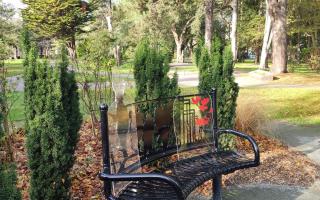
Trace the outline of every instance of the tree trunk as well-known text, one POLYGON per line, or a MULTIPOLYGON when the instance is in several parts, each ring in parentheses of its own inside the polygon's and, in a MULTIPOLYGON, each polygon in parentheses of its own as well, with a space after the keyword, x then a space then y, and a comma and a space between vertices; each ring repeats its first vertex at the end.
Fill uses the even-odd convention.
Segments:
POLYGON ((271 70, 274 74, 287 73, 287 0, 269 0, 269 9, 271 17, 272 25, 273 38, 272 39, 272 53, 273 57, 272 62, 272 66, 271 70))
POLYGON ((211 49, 212 33, 212 27, 213 9, 213 0, 205 0, 205 44, 209 50, 211 49))
POLYGON ((260 59, 260 48, 258 47, 256 48, 255 48, 254 52, 255 50, 255 64, 258 64, 260 59))
POLYGON ((114 57, 116 61, 116 65, 119 67, 121 64, 121 49, 119 45, 116 45, 114 48, 114 57))
POLYGON ((184 61, 184 56, 182 46, 182 42, 180 41, 176 41, 176 48, 177 52, 176 50, 177 57, 176 62, 179 63, 183 63, 184 61))
POLYGON ((66 45, 68 50, 69 55, 72 61, 73 61, 77 58, 76 53, 76 47, 75 40, 75 36, 71 36, 73 37, 68 41, 67 41, 66 45))
POLYGON ((232 10, 232 15, 231 32, 230 36, 231 42, 231 47, 233 56, 233 60, 236 61, 237 59, 237 30, 238 12, 238 0, 232 0, 231 4, 232 10))
POLYGON ((259 69, 260 69, 264 70, 268 68, 268 52, 269 48, 268 44, 270 44, 271 38, 271 30, 272 32, 271 20, 269 12, 269 7, 268 0, 266 0, 265 22, 265 28, 264 35, 263 44, 261 52, 259 69))
POLYGON ((318 46, 317 35, 317 31, 313 32, 311 34, 312 47, 315 48, 318 46))
MULTIPOLYGON (((112 4, 111 0, 108 0, 107 3, 107 10, 105 16, 106 21, 107 25, 107 30, 111 33, 113 32, 112 19, 112 4)), ((114 56, 116 63, 116 64, 118 68, 121 64, 121 50, 120 45, 116 44, 113 49, 114 56)))
MULTIPOLYGON (((179 63, 183 63, 184 61, 183 50, 182 46, 184 41, 184 39, 183 35, 185 31, 183 31, 179 36, 175 27, 175 25, 173 25, 171 29, 172 33, 173 34, 176 46, 176 62, 179 63)), ((186 25, 185 28, 186 30, 186 25)))
POLYGON ((189 42, 185 40, 185 35, 187 32, 188 26, 189 28, 191 24, 194 19, 194 17, 191 17, 184 25, 181 32, 178 35, 177 31, 176 26, 175 24, 172 24, 171 31, 174 37, 175 43, 176 43, 177 57, 177 63, 183 63, 184 61, 184 56, 183 47, 184 43, 185 43, 189 42))

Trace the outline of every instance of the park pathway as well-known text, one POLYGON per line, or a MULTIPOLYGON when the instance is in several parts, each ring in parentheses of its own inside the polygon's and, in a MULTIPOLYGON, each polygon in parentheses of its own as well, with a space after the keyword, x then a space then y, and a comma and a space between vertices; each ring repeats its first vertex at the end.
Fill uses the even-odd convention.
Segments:
MULTIPOLYGON (((278 83, 274 83, 266 81, 261 81, 253 78, 249 76, 243 76, 248 73, 235 73, 235 80, 239 85, 240 87, 245 88, 249 88, 253 87, 258 88, 303 88, 316 89, 320 89, 320 84, 314 84, 310 85, 302 84, 292 84, 278 83)), ((178 72, 178 81, 180 86, 183 87, 194 87, 198 86, 199 81, 198 80, 199 78, 198 73, 194 72, 178 72)))
MULTIPOLYGON (((223 200, 320 200, 320 180, 316 182, 309 188, 286 186, 263 184, 233 186, 224 189, 223 200)), ((320 126, 299 126, 291 124, 285 122, 274 121, 272 124, 273 130, 268 133, 271 136, 276 138, 280 140, 286 144, 292 149, 305 153, 310 159, 319 164, 320 164, 320 126)), ((190 200, 209 200, 210 198, 201 196, 201 195, 195 193, 187 199, 190 200)))

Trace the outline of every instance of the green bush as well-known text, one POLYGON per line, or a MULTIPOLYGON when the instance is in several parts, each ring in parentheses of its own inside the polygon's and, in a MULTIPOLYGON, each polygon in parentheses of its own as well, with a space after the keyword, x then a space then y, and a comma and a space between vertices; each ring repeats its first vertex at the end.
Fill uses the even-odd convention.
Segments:
POLYGON ((151 46, 147 40, 142 40, 138 45, 135 53, 134 66, 134 77, 136 84, 136 101, 140 101, 142 100, 173 96, 177 95, 180 91, 178 87, 178 77, 176 72, 171 80, 167 75, 169 71, 169 61, 166 53, 164 53, 157 48, 151 46))
POLYGON ((77 87, 73 72, 67 72, 68 62, 65 49, 62 50, 61 61, 56 67, 49 67, 47 62, 41 63, 37 62, 36 49, 32 47, 29 54, 29 63, 26 70, 25 78, 26 93, 25 91, 26 111, 26 124, 27 144, 29 167, 31 171, 31 178, 30 199, 70 199, 70 191, 71 182, 69 176, 69 172, 73 164, 74 160, 73 156, 78 137, 78 132, 81 122, 81 117, 79 107, 79 99, 77 91, 77 87))
MULTIPOLYGON (((232 56, 231 47, 227 46, 223 48, 222 41, 219 37, 214 37, 213 43, 210 56, 209 55, 207 48, 203 46, 202 49, 201 54, 198 65, 199 69, 199 92, 202 93, 210 91, 212 87, 217 89, 217 102, 218 128, 234 128, 235 123, 236 109, 236 101, 238 96, 239 88, 237 84, 234 79, 233 73, 233 69, 234 65, 232 56)), ((234 145, 234 140, 229 136, 221 137, 220 143, 223 148, 232 148, 234 145)))
POLYGON ((16 168, 14 164, 6 164, 2 162, 0 164, 0 199, 7 200, 20 200, 21 198, 21 194, 19 190, 18 190, 16 186, 17 180, 15 168, 16 170, 16 168))

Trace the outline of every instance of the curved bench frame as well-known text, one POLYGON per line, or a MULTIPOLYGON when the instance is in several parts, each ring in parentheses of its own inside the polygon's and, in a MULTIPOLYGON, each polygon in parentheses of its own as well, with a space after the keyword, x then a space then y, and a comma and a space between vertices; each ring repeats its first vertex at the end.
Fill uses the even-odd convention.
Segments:
MULTIPOLYGON (((157 173, 133 174, 111 174, 110 158, 109 151, 108 122, 107 117, 108 107, 105 103, 100 106, 101 122, 100 120, 101 129, 103 156, 103 171, 100 175, 100 179, 104 181, 104 192, 106 199, 111 200, 117 200, 112 194, 112 188, 111 186, 113 181, 131 181, 154 180, 162 181, 173 187, 176 193, 178 198, 182 200, 186 198, 182 191, 181 185, 174 179, 170 177, 163 174, 157 173)), ((214 142, 208 145, 213 147, 216 151, 219 151, 218 140, 221 135, 226 134, 230 134, 242 138, 246 140, 251 144, 254 155, 254 159, 253 164, 249 167, 254 167, 260 165, 260 157, 259 148, 257 144, 254 139, 250 136, 244 133, 229 129, 217 129, 217 119, 216 112, 214 112, 214 125, 213 130, 214 142)), ((162 151, 147 158, 143 159, 143 161, 139 166, 145 165, 149 163, 157 160, 161 158, 167 157, 176 153, 176 151, 169 148, 165 151, 162 151)), ((219 175, 213 178, 213 195, 214 193, 213 200, 221 200, 221 184, 222 174, 219 175)), ((203 144, 201 145, 189 145, 179 150, 181 151, 188 151, 206 146, 209 144, 203 144)), ((216 111, 216 91, 214 88, 211 93, 213 98, 212 106, 216 111)), ((126 169, 131 172, 138 168, 137 164, 133 164, 126 169)))

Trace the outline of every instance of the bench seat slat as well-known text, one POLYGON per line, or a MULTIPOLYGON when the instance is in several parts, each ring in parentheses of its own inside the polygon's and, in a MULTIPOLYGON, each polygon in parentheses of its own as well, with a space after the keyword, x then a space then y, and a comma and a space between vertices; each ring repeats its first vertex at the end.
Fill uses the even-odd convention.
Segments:
MULTIPOLYGON (((171 173, 166 175, 170 176, 178 181, 182 188, 183 193, 186 197, 197 187, 204 183, 205 181, 210 180, 218 174, 226 174, 234 171, 240 169, 251 167, 256 165, 253 160, 232 151, 220 152, 209 153, 186 159, 178 161, 169 165, 164 168, 165 171, 171 171, 171 173)), ((137 199, 141 200, 156 199, 171 200, 178 199, 174 189, 169 185, 160 181, 136 181, 130 183, 120 194, 118 198, 120 200, 128 200, 137 199)))

